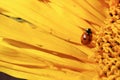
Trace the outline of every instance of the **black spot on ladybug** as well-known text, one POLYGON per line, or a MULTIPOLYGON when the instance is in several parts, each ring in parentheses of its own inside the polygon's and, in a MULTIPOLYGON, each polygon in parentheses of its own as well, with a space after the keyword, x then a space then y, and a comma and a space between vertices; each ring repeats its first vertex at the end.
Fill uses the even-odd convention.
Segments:
POLYGON ((81 43, 85 45, 87 45, 91 43, 92 39, 92 32, 90 28, 89 28, 82 34, 81 39, 81 43))

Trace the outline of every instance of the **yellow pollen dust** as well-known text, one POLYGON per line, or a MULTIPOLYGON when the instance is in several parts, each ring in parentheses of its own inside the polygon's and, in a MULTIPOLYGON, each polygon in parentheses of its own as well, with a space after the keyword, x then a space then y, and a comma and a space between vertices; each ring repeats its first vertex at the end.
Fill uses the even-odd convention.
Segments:
POLYGON ((107 13, 108 15, 105 21, 105 26, 102 27, 102 31, 100 31, 98 36, 96 37, 98 38, 97 41, 96 46, 97 44, 97 54, 95 55, 95 59, 96 61, 99 65, 100 71, 99 69, 99 74, 102 80, 120 80, 120 0, 110 0, 109 2, 109 6, 110 6, 107 11, 109 13, 107 13))

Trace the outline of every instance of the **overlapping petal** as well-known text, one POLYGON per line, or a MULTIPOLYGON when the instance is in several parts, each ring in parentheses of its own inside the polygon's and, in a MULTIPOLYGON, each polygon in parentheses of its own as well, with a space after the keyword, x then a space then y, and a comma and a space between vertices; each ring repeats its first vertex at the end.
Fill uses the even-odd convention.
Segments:
POLYGON ((88 58, 88 56, 95 53, 92 50, 85 46, 81 45, 80 41, 80 37, 84 31, 80 28, 92 28, 92 29, 97 31, 103 24, 103 20, 105 19, 104 8, 107 6, 103 1, 104 5, 101 5, 101 1, 91 0, 84 0, 80 1, 76 0, 51 0, 50 2, 46 3, 40 1, 34 0, 1 0, 0 3, 1 12, 0 19, 1 23, 0 24, 0 34, 1 38, 0 45, 0 71, 2 71, 17 77, 33 80, 87 80, 88 78, 91 80, 95 76, 90 74, 97 74, 96 69, 95 71, 96 64, 92 61, 93 60, 88 58), (23 22, 18 21, 16 17, 19 17, 23 19, 23 22), (101 12, 99 11, 104 10, 101 12))

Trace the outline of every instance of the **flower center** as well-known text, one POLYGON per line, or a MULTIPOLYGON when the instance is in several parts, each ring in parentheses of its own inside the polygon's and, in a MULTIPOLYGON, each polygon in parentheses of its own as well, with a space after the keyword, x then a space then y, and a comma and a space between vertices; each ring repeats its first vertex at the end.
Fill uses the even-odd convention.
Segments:
MULTIPOLYGON (((108 10, 108 14, 107 18, 105 22, 105 27, 102 27, 102 29, 99 34, 98 37, 97 42, 96 46, 97 44, 97 54, 95 55, 96 57, 96 61, 99 65, 100 69, 99 73, 101 78, 104 80, 120 80, 120 5, 119 1, 115 3, 113 4, 115 5, 110 5, 110 8, 108 10)), ((112 0, 111 1, 112 3, 112 0)))

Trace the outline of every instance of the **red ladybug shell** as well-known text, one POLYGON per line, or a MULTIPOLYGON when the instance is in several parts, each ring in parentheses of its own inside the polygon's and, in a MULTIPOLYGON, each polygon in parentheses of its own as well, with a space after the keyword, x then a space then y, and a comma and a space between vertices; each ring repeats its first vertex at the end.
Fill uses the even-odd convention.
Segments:
POLYGON ((92 33, 88 34, 90 33, 84 32, 81 37, 81 43, 85 45, 87 45, 91 43, 92 39, 92 33))

